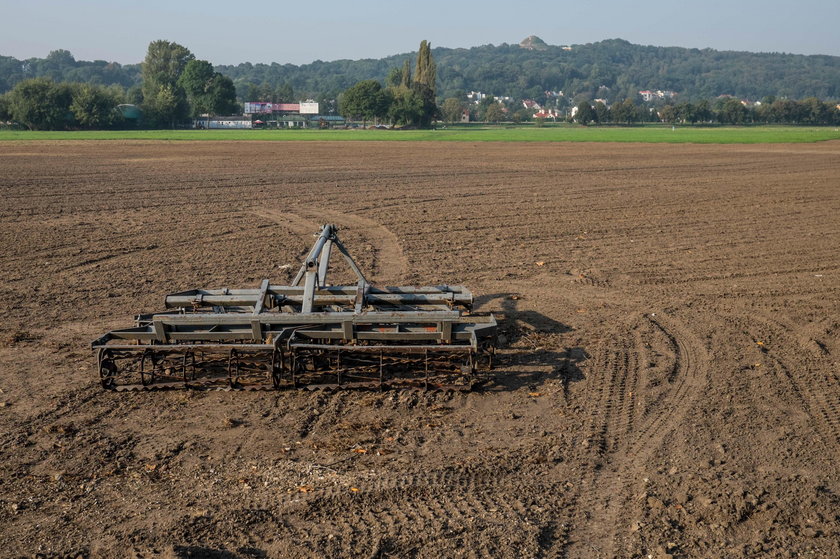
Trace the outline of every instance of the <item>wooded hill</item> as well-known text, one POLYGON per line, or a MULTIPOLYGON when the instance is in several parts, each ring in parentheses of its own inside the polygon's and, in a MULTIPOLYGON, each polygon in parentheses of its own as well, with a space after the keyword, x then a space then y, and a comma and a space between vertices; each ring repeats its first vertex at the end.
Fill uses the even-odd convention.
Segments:
MULTIPOLYGON (((638 97, 638 90, 668 90, 676 92, 680 101, 710 99, 724 94, 756 101, 768 96, 798 99, 814 97, 826 100, 840 100, 840 57, 823 55, 798 55, 778 53, 758 53, 634 45, 620 38, 567 47, 547 45, 535 39, 539 48, 523 48, 518 45, 488 45, 466 49, 434 48, 432 53, 437 64, 437 98, 458 97, 472 90, 494 95, 544 100, 546 91, 563 91, 567 100, 603 98, 609 102, 638 97)), ((414 59, 417 53, 406 53, 379 59, 320 61, 302 65, 246 63, 216 66, 216 71, 233 78, 239 97, 244 100, 294 101, 303 98, 330 99, 361 80, 372 79, 384 81, 390 70, 401 67, 406 59, 414 59)), ((0 56, 0 93, 24 78, 46 76, 56 81, 77 81, 126 86, 139 85, 139 65, 76 61, 68 51, 55 51, 44 59, 19 60, 0 56)))

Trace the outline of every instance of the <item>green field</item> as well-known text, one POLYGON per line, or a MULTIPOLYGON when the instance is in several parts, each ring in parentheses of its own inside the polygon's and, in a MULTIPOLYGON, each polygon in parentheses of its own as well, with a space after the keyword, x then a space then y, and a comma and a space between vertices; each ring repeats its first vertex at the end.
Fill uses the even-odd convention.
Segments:
POLYGON ((547 126, 542 128, 530 127, 488 127, 453 128, 432 130, 220 130, 170 130, 37 132, 0 130, 0 141, 67 140, 154 140, 177 141, 426 141, 563 142, 626 142, 659 143, 746 144, 759 143, 803 143, 840 139, 840 129, 832 127, 759 126, 751 127, 678 127, 674 128, 663 126, 613 127, 547 126))

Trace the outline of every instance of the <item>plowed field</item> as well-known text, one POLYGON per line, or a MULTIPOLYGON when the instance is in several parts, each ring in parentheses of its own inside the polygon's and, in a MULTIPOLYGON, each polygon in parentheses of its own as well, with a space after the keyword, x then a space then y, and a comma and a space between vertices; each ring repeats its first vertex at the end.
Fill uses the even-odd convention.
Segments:
POLYGON ((840 144, 733 146, 601 144, 273 143, 88 142, 0 143, 0 556, 179 557, 840 557, 840 144), (502 322, 500 364, 482 390, 469 393, 403 391, 111 392, 99 388, 89 343, 107 330, 131 325, 135 313, 160 309, 165 293, 200 287, 257 287, 262 277, 284 284, 310 245, 320 223, 336 223, 349 250, 377 284, 464 284, 476 294, 479 309, 495 311, 502 322))

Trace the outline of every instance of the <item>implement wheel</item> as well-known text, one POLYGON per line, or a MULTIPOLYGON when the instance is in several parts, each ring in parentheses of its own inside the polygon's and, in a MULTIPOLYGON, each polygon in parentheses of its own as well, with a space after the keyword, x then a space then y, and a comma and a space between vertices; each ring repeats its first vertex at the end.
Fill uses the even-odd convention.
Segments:
POLYGON ((156 376, 157 360, 156 356, 151 349, 146 349, 141 357, 140 370, 141 383, 144 387, 154 382, 156 376), (151 364, 151 370, 146 370, 147 362, 151 364))
POLYGON ((110 350, 104 350, 100 349, 98 352, 98 359, 100 382, 101 386, 105 389, 112 389, 115 385, 115 378, 118 370, 110 350))
POLYGON ((240 362, 238 353, 235 349, 231 349, 228 362, 228 374, 229 386, 233 389, 238 383, 240 371, 240 362))
POLYGON ((281 348, 275 348, 272 354, 269 371, 269 376, 273 386, 275 389, 279 389, 282 379, 282 375, 285 363, 284 364, 285 359, 281 348))

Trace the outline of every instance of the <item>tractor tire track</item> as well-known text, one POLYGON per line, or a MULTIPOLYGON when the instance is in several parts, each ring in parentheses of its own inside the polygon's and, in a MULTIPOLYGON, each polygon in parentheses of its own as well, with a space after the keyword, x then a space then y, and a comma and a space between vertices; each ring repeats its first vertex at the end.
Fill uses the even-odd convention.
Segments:
POLYGON ((580 441, 581 454, 576 460, 585 466, 585 474, 579 482, 570 513, 573 524, 570 534, 571 545, 556 545, 555 555, 569 557, 607 557, 612 550, 613 531, 618 512, 608 507, 618 481, 606 472, 613 453, 625 446, 633 424, 633 398, 625 398, 627 387, 639 384, 638 367, 632 367, 630 355, 638 338, 637 331, 641 323, 636 316, 612 328, 593 353, 592 366, 587 387, 582 397, 588 421, 583 435, 588 438, 580 441))
POLYGON ((361 548, 371 549, 383 538, 396 540, 398 551, 406 551, 413 545, 428 546, 434 543, 418 535, 452 532, 468 540, 475 533, 498 533, 495 547, 485 551, 506 556, 542 557, 540 538, 549 524, 545 511, 562 509, 566 505, 565 490, 559 483, 526 481, 521 472, 459 471, 446 469, 427 473, 416 473, 403 476, 381 476, 362 484, 354 491, 347 487, 332 487, 306 494, 303 498, 290 499, 279 505, 279 511, 295 531, 305 534, 320 534, 343 542, 342 553, 351 554, 361 548))
POLYGON ((763 331, 758 331, 753 325, 751 332, 752 339, 762 342, 761 348, 764 356, 769 362, 779 381, 790 389, 811 421, 820 437, 826 444, 836 450, 840 448, 840 374, 837 362, 832 362, 830 351, 823 349, 829 344, 816 342, 814 337, 802 334, 803 329, 794 326, 781 319, 771 317, 764 313, 752 311, 750 321, 760 323, 763 331), (823 350, 815 351, 810 341, 823 350))
POLYGON ((670 396, 655 415, 645 420, 634 441, 627 450, 628 454, 636 460, 646 457, 661 444, 667 432, 676 428, 684 418, 708 381, 708 357, 700 340, 675 317, 658 313, 654 315, 646 315, 646 319, 663 333, 672 345, 675 353, 675 361, 669 378, 673 384, 670 396))
POLYGON ((588 394, 591 418, 590 432, 597 433, 598 441, 588 460, 593 466, 591 473, 582 480, 580 491, 574 505, 577 522, 572 532, 573 545, 564 551, 565 557, 621 557, 624 550, 617 536, 628 519, 623 513, 630 502, 635 489, 628 484, 661 446, 667 434, 679 426, 706 384, 705 353, 698 339, 674 317, 659 313, 636 318, 626 329, 613 332, 610 342, 601 346, 596 355, 595 366, 605 372, 604 381, 600 387, 594 386, 588 394), (637 391, 642 387, 641 357, 644 353, 641 332, 645 328, 652 329, 667 339, 674 354, 674 362, 668 376, 672 385, 665 401, 659 403, 655 413, 644 418, 637 410, 637 391), (599 410, 606 410, 599 422, 599 410))

